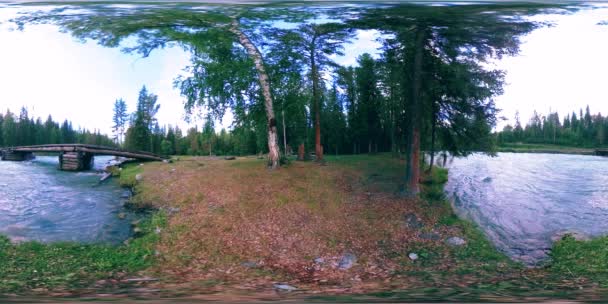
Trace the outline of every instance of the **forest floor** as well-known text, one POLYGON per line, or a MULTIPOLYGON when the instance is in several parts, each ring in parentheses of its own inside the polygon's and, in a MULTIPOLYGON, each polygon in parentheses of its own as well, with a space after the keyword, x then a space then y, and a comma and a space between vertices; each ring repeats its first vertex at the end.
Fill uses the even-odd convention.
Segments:
POLYGON ((546 144, 537 144, 515 143, 505 143, 507 144, 502 144, 498 147, 497 152, 525 153, 536 153, 559 154, 565 154, 588 155, 596 155, 595 148, 590 148, 567 146, 562 145, 546 144))
POLYGON ((147 221, 136 223, 136 236, 124 245, 116 247, 97 245, 24 243, 17 246, 0 238, 0 293, 14 300, 16 295, 109 298, 137 297, 141 298, 184 297, 192 299, 229 301, 297 299, 311 301, 369 302, 374 301, 526 301, 558 298, 595 300, 604 295, 604 287, 608 280, 608 239, 602 238, 583 243, 567 238, 557 244, 552 263, 546 268, 528 268, 512 261, 497 251, 474 225, 457 218, 443 196, 443 186, 447 178, 447 171, 439 169, 424 177, 423 192, 419 199, 403 198, 398 191, 403 162, 386 155, 328 157, 324 167, 312 162, 293 162, 277 170, 265 169, 265 161, 253 157, 231 160, 209 157, 181 157, 172 163, 147 163, 141 166, 133 165, 122 171, 121 184, 135 188, 133 206, 155 210, 147 221), (454 237, 461 238, 467 244, 449 244, 454 237))

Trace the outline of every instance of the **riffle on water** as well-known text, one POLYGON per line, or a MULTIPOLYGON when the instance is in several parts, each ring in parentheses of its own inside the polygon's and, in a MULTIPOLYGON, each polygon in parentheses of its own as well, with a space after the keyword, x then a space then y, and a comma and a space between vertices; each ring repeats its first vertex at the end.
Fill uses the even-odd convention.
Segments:
POLYGON ((545 260, 555 238, 565 231, 576 232, 592 237, 608 234, 608 158, 593 156, 550 154, 499 153, 497 157, 491 157, 479 154, 472 155, 466 158, 457 158, 449 166, 449 180, 446 190, 456 209, 457 213, 476 222, 498 248, 514 259, 530 265, 537 264, 545 260))
MULTIPOLYGON (((58 170, 58 158, 54 156, 44 156, 28 162, 0 162, 0 234, 7 236, 14 241, 24 241, 33 240, 45 242, 71 241, 89 243, 119 243, 130 236, 130 219, 134 216, 126 212, 126 218, 120 219, 117 214, 124 212, 125 189, 120 188, 116 180, 109 180, 99 184, 100 174, 94 171, 80 172, 64 172, 58 170)), ((112 157, 95 157, 96 169, 100 169, 112 157)))

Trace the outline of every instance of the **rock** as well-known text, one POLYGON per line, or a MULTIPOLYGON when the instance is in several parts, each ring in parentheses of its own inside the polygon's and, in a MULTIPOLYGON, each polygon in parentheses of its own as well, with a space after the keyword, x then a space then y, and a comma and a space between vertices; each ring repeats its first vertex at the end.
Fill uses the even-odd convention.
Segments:
POLYGON ((463 238, 457 237, 451 237, 447 239, 446 238, 446 243, 451 246, 456 247, 462 246, 466 244, 466 242, 463 238))
POLYGON ((357 259, 355 255, 352 253, 347 253, 343 255, 339 262, 338 267, 339 269, 346 270, 351 268, 355 263, 357 259))
POLYGON ((569 235, 578 241, 585 241, 590 240, 589 236, 579 231, 571 230, 560 230, 556 232, 551 237, 552 242, 556 242, 563 239, 566 235, 569 235))
POLYGON ((420 220, 416 214, 412 213, 409 213, 404 216, 404 220, 407 227, 413 229, 419 229, 423 227, 424 227, 424 223, 420 220))
POLYGON ((135 179, 138 183, 139 182, 143 180, 143 176, 141 174, 137 174, 135 177, 135 179))
POLYGON ((106 180, 111 177, 112 177, 112 173, 108 172, 107 172, 103 174, 99 181, 100 183, 106 180))
POLYGON ((487 182, 485 183, 490 182, 492 181, 492 178, 491 177, 487 177, 483 179, 482 182, 487 182))
POLYGON ((135 226, 134 227, 139 225, 141 222, 141 220, 135 220, 131 222, 131 226, 135 226))
POLYGON ((414 261, 418 259, 420 257, 415 253, 409 253, 408 256, 410 259, 410 260, 414 261))
POLYGON ((169 208, 166 208, 166 210, 169 216, 170 215, 180 212, 180 208, 171 207, 167 207, 169 208))
POLYGON ((418 236, 420 239, 427 240, 435 241, 440 239, 441 237, 438 233, 432 232, 428 232, 424 233, 420 233, 418 236))
POLYGON ((321 257, 317 258, 316 258, 313 260, 315 264, 323 264, 325 263, 325 259, 321 257))
POLYGON ((163 231, 162 230, 160 227, 156 227, 155 229, 155 233, 158 234, 159 234, 163 231))
POLYGON ((120 219, 124 219, 126 218, 126 214, 122 212, 120 213, 118 213, 117 217, 120 219))
POLYGON ((258 263, 257 262, 249 261, 244 261, 246 262, 242 262, 241 265, 247 268, 254 268, 258 267, 258 263))
POLYGON ((223 158, 226 160, 234 160, 237 158, 234 156, 227 156, 223 158))
POLYGON ((136 226, 133 230, 133 233, 136 235, 142 234, 143 232, 143 230, 141 228, 137 227, 136 226))
POLYGON ((144 166, 144 164, 142 163, 140 163, 139 166, 144 166))
POLYGON ((293 286, 286 284, 274 284, 273 287, 278 291, 290 292, 293 291, 297 290, 297 288, 293 286))
POLYGON ((173 173, 177 170, 174 168, 173 168, 169 171, 172 173, 173 173))
POLYGON ((131 192, 128 190, 124 191, 123 192, 121 195, 122 200, 123 199, 127 199, 131 197, 131 192))

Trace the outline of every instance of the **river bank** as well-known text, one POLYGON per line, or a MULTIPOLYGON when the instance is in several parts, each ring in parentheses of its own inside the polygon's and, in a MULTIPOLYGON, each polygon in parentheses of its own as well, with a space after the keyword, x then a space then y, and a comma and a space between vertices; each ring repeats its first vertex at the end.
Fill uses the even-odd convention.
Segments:
MULTIPOLYGON (((573 240, 561 241, 552 268, 530 269, 512 261, 496 250, 473 224, 458 219, 443 196, 443 186, 447 179, 447 171, 437 170, 425 178, 424 192, 420 199, 404 199, 397 194, 403 163, 386 155, 328 157, 328 166, 319 166, 311 162, 294 162, 276 171, 265 170, 264 160, 245 158, 230 161, 219 158, 181 157, 172 163, 147 163, 142 166, 131 165, 121 171, 121 184, 134 187, 133 206, 159 209, 148 222, 142 223, 137 237, 120 246, 63 244, 43 245, 33 243, 13 245, 5 241, 0 243, 0 294, 63 294, 67 295, 134 294, 141 297, 205 294, 279 298, 288 294, 292 297, 330 301, 337 300, 422 300, 427 299, 478 300, 502 295, 515 299, 544 296, 595 297, 599 292, 603 279, 599 270, 591 273, 578 259, 597 265, 607 261, 594 255, 596 250, 571 255, 579 243, 573 240)), ((600 241, 588 247, 604 248, 600 241)))
POLYGON ((496 152, 517 153, 534 153, 557 154, 563 154, 586 155, 596 155, 596 148, 587 148, 564 146, 559 145, 543 144, 519 144, 507 144, 499 145, 496 152))

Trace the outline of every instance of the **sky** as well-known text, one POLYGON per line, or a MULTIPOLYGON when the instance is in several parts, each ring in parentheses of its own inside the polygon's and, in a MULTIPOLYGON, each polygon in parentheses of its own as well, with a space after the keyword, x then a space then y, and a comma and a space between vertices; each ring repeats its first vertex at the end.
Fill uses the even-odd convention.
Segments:
POLYGON ((499 124, 500 129, 508 123, 514 124, 515 111, 519 110, 522 124, 528 121, 534 110, 546 115, 550 111, 559 113, 560 119, 575 110, 578 116, 579 109, 589 106, 592 113, 608 114, 608 25, 598 25, 599 22, 608 20, 608 6, 604 5, 596 9, 586 9, 570 15, 554 15, 538 16, 533 19, 554 21, 554 26, 538 29, 523 37, 520 55, 513 57, 506 57, 496 64, 498 68, 505 70, 507 84, 504 88, 504 94, 496 99, 497 106, 503 110, 500 115, 510 119, 499 124))
MULTIPOLYGON (((27 107, 31 115, 45 117, 50 114, 56 120, 69 119, 77 126, 92 130, 98 129, 107 134, 111 134, 113 103, 118 98, 124 98, 131 112, 135 107, 138 92, 144 84, 150 92, 157 94, 161 108, 157 116, 161 125, 177 125, 184 129, 190 125, 184 122, 183 98, 173 86, 173 81, 189 63, 189 55, 179 47, 156 50, 146 59, 137 54, 124 54, 118 49, 99 46, 93 41, 83 43, 49 25, 28 26, 23 32, 10 29, 15 26, 5 21, 15 16, 16 9, 0 6, 0 111, 10 110, 17 113, 22 106, 27 107)), ((608 114, 608 26, 598 26, 597 22, 608 19, 608 5, 598 9, 581 11, 575 14, 539 16, 534 18, 554 21, 555 26, 536 30, 523 38, 520 56, 504 58, 494 63, 496 67, 507 71, 505 93, 496 99, 497 106, 503 110, 500 115, 510 119, 499 123, 498 128, 513 122, 516 110, 520 112, 522 123, 526 122, 535 110, 542 114, 557 110, 561 117, 573 110, 590 106, 592 113, 608 114)), ((356 64, 356 58, 366 52, 378 55, 380 44, 377 40, 380 35, 377 31, 358 31, 355 41, 346 46, 346 56, 334 58, 339 63, 345 65, 356 64)), ((229 127, 232 118, 229 113, 222 122, 217 122, 220 127, 229 127)))

